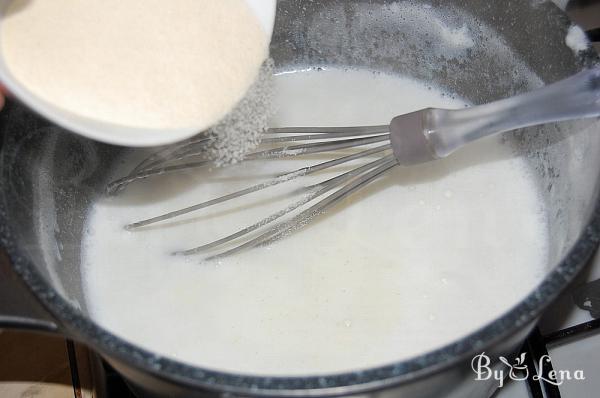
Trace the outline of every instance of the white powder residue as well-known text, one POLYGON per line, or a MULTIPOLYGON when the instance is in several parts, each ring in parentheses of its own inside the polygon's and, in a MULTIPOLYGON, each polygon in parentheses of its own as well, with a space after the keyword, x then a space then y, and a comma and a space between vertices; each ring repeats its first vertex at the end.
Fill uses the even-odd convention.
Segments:
POLYGON ((565 41, 567 46, 571 48, 576 54, 589 48, 590 43, 584 31, 577 25, 574 25, 569 28, 565 41))
POLYGON ((440 25, 439 29, 442 29, 443 35, 446 39, 447 43, 451 45, 456 48, 472 48, 475 44, 466 25, 465 25, 458 29, 450 29, 443 25, 440 25))
POLYGON ((244 0, 199 1, 195 0, 67 0, 37 1, 14 0, 4 13, 1 26, 1 45, 6 64, 14 78, 33 94, 45 101, 74 114, 100 121, 131 127, 159 129, 206 129, 222 119, 240 101, 254 81, 268 53, 268 38, 255 15, 244 0))

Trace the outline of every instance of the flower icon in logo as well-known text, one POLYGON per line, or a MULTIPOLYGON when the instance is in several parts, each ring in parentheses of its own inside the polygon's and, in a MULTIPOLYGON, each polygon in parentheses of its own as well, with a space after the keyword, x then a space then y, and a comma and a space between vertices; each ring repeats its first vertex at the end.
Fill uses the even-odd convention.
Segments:
POLYGON ((529 375, 528 372, 528 368, 525 362, 526 358, 526 354, 524 351, 519 357, 515 358, 515 362, 513 366, 505 357, 501 356, 500 355, 499 360, 509 368, 509 374, 510 379, 515 380, 523 380, 527 379, 529 375))

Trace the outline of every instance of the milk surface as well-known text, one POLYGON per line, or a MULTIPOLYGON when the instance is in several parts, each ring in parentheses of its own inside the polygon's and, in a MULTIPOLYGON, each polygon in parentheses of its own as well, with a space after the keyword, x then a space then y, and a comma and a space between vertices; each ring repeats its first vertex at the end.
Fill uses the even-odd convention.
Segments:
MULTIPOLYGON (((169 357, 205 368, 262 375, 299 375, 333 373, 388 364, 438 348, 468 334, 509 309, 531 291, 546 273, 548 234, 538 193, 525 165, 498 137, 492 137, 460 150, 448 159, 409 168, 395 168, 308 225, 276 243, 217 261, 203 262, 204 255, 186 257, 170 255, 173 251, 192 248, 230 234, 301 198, 287 195, 299 187, 327 179, 362 163, 358 162, 278 186, 252 196, 137 231, 124 231, 123 225, 210 199, 301 166, 333 158, 329 155, 314 155, 309 161, 280 159, 163 177, 130 186, 122 195, 97 202, 89 216, 82 257, 88 307, 95 321, 125 339, 169 357)), ((426 107, 464 107, 465 102, 433 87, 407 79, 364 71, 328 70, 279 74, 276 80, 277 113, 272 126, 388 124, 393 116, 426 107)), ((124 166, 115 176, 125 175, 130 166, 124 166)))

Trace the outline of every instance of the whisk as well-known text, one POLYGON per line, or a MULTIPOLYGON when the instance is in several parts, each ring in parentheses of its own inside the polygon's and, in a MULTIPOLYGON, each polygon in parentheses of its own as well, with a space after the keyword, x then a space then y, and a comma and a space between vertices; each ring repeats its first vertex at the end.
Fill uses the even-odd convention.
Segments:
MULTIPOLYGON (((331 154, 332 159, 279 175, 265 181, 211 200, 127 225, 125 229, 134 230, 178 217, 359 159, 370 159, 367 163, 321 182, 305 187, 305 194, 291 205, 225 237, 175 254, 189 255, 213 252, 206 260, 229 256, 251 248, 268 244, 306 225, 316 217, 396 166, 409 166, 444 158, 468 143, 490 135, 535 125, 579 118, 600 116, 600 67, 593 67, 563 80, 528 93, 486 104, 458 110, 430 108, 395 117, 389 125, 341 127, 304 127, 274 128, 267 131, 261 145, 272 146, 246 155, 244 161, 298 157, 313 154, 331 154), (297 209, 298 214, 282 219, 297 209), (353 153, 347 154, 344 149, 353 149, 353 153)), ((115 195, 132 183, 166 173, 172 173, 210 165, 204 150, 210 138, 204 134, 154 153, 140 163, 126 176, 109 184, 106 191, 115 195)))

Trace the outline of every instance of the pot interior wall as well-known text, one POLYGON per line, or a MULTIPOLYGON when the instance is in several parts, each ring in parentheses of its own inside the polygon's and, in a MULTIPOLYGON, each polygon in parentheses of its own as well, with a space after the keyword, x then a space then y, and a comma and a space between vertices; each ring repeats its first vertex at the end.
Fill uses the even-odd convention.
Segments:
MULTIPOLYGON (((591 53, 576 55, 564 44, 568 22, 563 14, 549 2, 512 1, 509 8, 502 2, 447 0, 399 2, 378 0, 348 1, 344 0, 318 1, 280 0, 272 51, 278 70, 335 66, 369 69, 385 73, 405 75, 445 88, 475 103, 483 103, 532 89, 567 76, 595 60, 591 53)), ((13 236, 21 250, 71 303, 86 312, 80 270, 80 244, 86 214, 95 198, 103 194, 110 172, 129 150, 101 144, 72 135, 40 119, 19 105, 12 104, 0 116, 3 130, 2 155, 2 197, 13 236)), ((549 218, 552 240, 551 267, 556 265, 577 238, 597 200, 600 168, 600 123, 596 119, 531 129, 504 135, 518 155, 527 157, 542 194, 549 218)))

